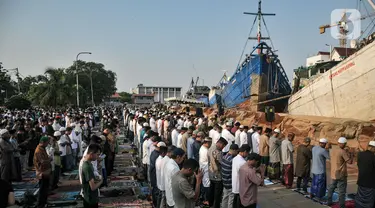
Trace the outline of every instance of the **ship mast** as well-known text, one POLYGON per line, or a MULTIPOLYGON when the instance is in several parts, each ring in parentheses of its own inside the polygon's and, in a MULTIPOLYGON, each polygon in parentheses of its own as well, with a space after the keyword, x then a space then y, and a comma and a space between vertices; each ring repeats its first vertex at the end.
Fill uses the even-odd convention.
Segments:
MULTIPOLYGON (((262 25, 263 16, 274 16, 277 14, 271 13, 262 13, 261 5, 262 1, 260 0, 259 0, 258 5, 258 11, 259 12, 255 13, 244 12, 244 14, 249 15, 256 15, 258 18, 258 24, 257 37, 249 37, 250 40, 257 40, 258 44, 262 41, 260 40, 268 40, 271 38, 269 37, 262 37, 261 27, 262 25)), ((259 48, 258 50, 258 54, 262 53, 261 52, 259 48)))

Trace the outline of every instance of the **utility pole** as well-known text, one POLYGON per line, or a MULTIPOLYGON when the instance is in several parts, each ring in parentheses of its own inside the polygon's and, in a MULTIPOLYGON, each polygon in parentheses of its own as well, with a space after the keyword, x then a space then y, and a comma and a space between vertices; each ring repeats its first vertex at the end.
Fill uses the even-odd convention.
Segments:
POLYGON ((76 69, 76 88, 77 102, 77 106, 79 109, 79 83, 78 68, 78 59, 79 55, 84 54, 93 54, 90 52, 81 52, 77 54, 76 59, 75 65, 76 69))

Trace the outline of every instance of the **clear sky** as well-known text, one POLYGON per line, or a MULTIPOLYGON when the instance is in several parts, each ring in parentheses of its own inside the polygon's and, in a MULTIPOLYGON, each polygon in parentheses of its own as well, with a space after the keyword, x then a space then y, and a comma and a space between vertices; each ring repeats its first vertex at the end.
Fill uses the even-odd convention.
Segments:
MULTIPOLYGON (((22 76, 42 74, 47 67, 69 67, 79 51, 89 51, 94 54, 80 56, 81 60, 100 62, 118 74, 117 88, 121 91, 126 91, 140 83, 147 85, 182 86, 185 90, 189 85, 192 77, 199 76, 207 86, 216 85, 223 74, 223 70, 228 70, 228 74, 232 74, 238 62, 249 31, 253 21, 253 16, 244 15, 243 12, 257 12, 257 0, 192 0, 186 1, 176 0, 61 0, 57 1, 45 0, 0 0, 0 61, 6 69, 18 67, 22 76)), ((283 65, 290 78, 293 69, 305 63, 306 58, 320 50, 328 51, 326 44, 338 45, 338 41, 332 38, 329 29, 325 35, 319 35, 319 25, 330 23, 331 10, 345 8, 356 8, 358 0, 263 0, 263 12, 276 13, 276 17, 266 17, 268 28, 283 65)))

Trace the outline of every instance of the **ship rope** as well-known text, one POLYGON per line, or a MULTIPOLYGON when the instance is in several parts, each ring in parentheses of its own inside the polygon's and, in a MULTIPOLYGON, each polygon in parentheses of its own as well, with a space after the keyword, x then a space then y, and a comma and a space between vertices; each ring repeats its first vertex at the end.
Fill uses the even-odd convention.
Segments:
POLYGON ((257 16, 255 16, 252 26, 248 35, 248 37, 246 41, 240 57, 236 70, 237 71, 239 69, 241 62, 242 59, 248 43, 250 35, 251 35, 253 29, 257 19, 257 16))
POLYGON ((262 20, 265 26, 267 33, 270 38, 269 40, 270 40, 271 45, 274 50, 275 48, 273 42, 271 38, 271 36, 266 23, 263 17, 262 16, 262 20))

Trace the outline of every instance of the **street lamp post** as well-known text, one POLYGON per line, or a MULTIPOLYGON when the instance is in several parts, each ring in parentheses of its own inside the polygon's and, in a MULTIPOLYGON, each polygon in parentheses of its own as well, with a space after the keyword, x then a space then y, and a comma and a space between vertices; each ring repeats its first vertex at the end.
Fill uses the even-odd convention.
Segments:
POLYGON ((77 107, 79 107, 79 84, 78 69, 78 63, 77 65, 79 55, 84 54, 93 54, 90 52, 81 52, 77 54, 76 59, 76 64, 75 62, 76 68, 76 86, 77 102, 77 107))
POLYGON ((330 59, 329 59, 331 62, 332 58, 332 45, 328 44, 325 44, 325 45, 330 47, 330 59))
POLYGON ((93 90, 92 75, 92 69, 90 69, 90 77, 91 91, 91 96, 92 106, 95 106, 93 95, 95 94, 93 94, 93 90))

